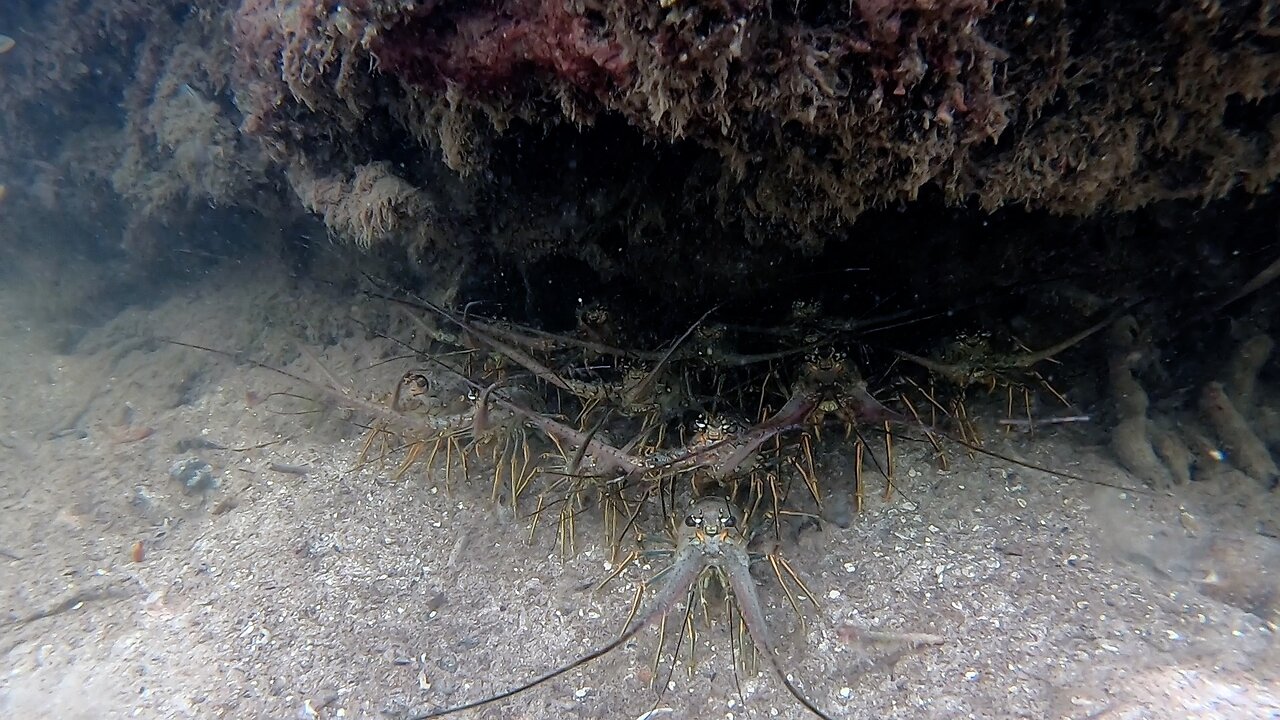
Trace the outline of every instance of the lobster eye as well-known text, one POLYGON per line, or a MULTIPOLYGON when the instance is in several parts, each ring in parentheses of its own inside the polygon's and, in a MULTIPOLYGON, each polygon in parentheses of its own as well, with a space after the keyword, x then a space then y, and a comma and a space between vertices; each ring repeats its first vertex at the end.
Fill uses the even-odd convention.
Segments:
POLYGON ((729 528, 736 527, 736 518, 731 514, 725 514, 721 516, 721 523, 722 527, 729 528))
POLYGON ((694 528, 699 526, 702 524, 703 520, 700 515, 691 514, 686 517, 684 522, 687 527, 694 528))

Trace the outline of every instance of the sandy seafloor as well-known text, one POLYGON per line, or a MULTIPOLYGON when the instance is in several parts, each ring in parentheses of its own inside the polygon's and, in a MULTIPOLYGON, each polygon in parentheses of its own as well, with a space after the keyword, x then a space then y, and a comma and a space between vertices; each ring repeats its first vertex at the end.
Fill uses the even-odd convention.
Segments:
MULTIPOLYGON (((579 524, 579 554, 563 561, 549 529, 528 538, 527 522, 490 505, 487 478, 448 492, 424 469, 393 481, 392 466, 357 466, 363 431, 334 410, 322 416, 281 414, 253 397, 305 387, 245 364, 153 341, 165 335, 244 353, 323 381, 298 344, 361 394, 387 393, 411 360, 369 366, 400 351, 349 321, 390 315, 373 301, 290 281, 269 269, 219 271, 151 307, 128 308, 60 355, 37 317, 38 296, 29 286, 0 288, 0 718, 388 718, 497 691, 610 640, 620 628, 643 570, 631 568, 601 592, 592 589, 611 569, 597 519, 579 524), (204 494, 188 494, 168 475, 171 464, 193 454, 209 463, 221 486, 204 494), (272 465, 305 467, 306 475, 275 471, 272 465), (199 438, 229 449, 190 446, 199 438)), ((954 452, 952 470, 940 472, 920 447, 907 447, 897 460, 903 493, 884 504, 872 477, 864 511, 850 515, 846 498, 828 498, 828 512, 849 522, 804 532, 783 550, 821 601, 803 630, 768 570, 756 568, 762 595, 795 682, 835 718, 1269 718, 1280 717, 1280 651, 1274 627, 1280 557, 1280 496, 1231 471, 1166 495, 1126 493, 954 452), (872 633, 930 633, 946 639, 939 647, 860 643, 872 633)), ((660 700, 647 683, 657 633, 652 629, 596 664, 463 718, 637 718, 656 705, 652 718, 809 718, 768 671, 735 683, 728 631, 722 622, 699 632, 693 670, 682 660, 660 700)), ((1116 484, 1138 485, 1114 464, 1096 428, 1002 439, 999 448, 1029 461, 1116 484)), ((852 471, 847 445, 832 444, 819 460, 828 485, 852 471)))

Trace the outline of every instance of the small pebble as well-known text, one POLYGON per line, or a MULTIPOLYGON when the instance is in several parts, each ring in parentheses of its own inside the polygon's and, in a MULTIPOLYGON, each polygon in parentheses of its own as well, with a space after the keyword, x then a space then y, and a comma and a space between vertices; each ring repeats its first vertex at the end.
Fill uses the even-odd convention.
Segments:
POLYGON ((171 478, 179 483, 189 491, 205 492, 219 487, 219 481, 213 474, 211 466, 196 456, 191 456, 177 461, 170 467, 169 474, 171 478))

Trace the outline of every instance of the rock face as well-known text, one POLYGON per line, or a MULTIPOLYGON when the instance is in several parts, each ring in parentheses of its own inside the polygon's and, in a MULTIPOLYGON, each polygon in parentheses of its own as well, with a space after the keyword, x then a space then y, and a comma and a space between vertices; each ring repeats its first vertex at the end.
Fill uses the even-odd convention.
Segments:
POLYGON ((939 204, 992 210, 1009 205, 1079 216, 1173 200, 1201 201, 1266 191, 1280 172, 1280 19, 1267 3, 1066 3, 1061 0, 854 0, 834 3, 749 0, 509 0, 498 2, 367 0, 249 0, 218 2, 15 0, 0 10, 0 30, 21 40, 0 59, 2 180, 16 201, 65 213, 68 207, 120 207, 117 235, 129 250, 152 252, 199 214, 233 207, 284 217, 318 215, 334 235, 361 246, 399 245, 421 255, 484 249, 525 264, 570 257, 601 277, 626 276, 630 268, 668 266, 688 282, 739 277, 784 254, 879 241, 853 223, 869 209, 898 206, 924 195, 939 204))

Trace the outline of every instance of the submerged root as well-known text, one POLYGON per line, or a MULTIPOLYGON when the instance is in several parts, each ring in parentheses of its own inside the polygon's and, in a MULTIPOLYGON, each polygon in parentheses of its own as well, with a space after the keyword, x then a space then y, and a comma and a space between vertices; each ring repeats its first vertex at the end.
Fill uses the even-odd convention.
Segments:
POLYGON ((1251 414, 1256 404, 1256 390, 1260 372, 1274 350, 1274 342, 1267 334, 1259 334, 1243 342, 1229 360, 1225 376, 1224 385, 1226 392, 1232 399, 1236 409, 1246 416, 1251 414))
POLYGON ((1147 427, 1148 421, 1145 416, 1125 418, 1113 429, 1111 437, 1111 446, 1118 459, 1127 470, 1147 483, 1158 488, 1168 487, 1173 482, 1173 477, 1153 448, 1147 427))
POLYGON ((1200 407, 1224 446, 1229 461, 1243 472, 1268 487, 1274 487, 1280 478, 1280 471, 1265 445, 1227 395, 1222 383, 1210 382, 1203 389, 1200 400, 1200 407))
POLYGON ((1276 430, 1276 414, 1257 402, 1259 375, 1275 345, 1268 335, 1258 334, 1241 343, 1222 369, 1224 380, 1205 383, 1198 399, 1199 415, 1217 438, 1217 443, 1207 437, 1197 420, 1189 417, 1183 424, 1153 423, 1147 416, 1149 402, 1147 394, 1138 381, 1135 371, 1145 353, 1136 348, 1137 323, 1131 316, 1120 320, 1113 331, 1110 379, 1111 392, 1119 419, 1112 433, 1111 446, 1122 465, 1145 481, 1158 487, 1189 482, 1202 459, 1207 468, 1224 461, 1270 488, 1280 481, 1280 471, 1267 446, 1267 436, 1276 430))
POLYGON ((1228 360, 1223 373, 1224 382, 1210 382, 1203 388, 1199 401, 1200 410, 1222 444, 1228 461, 1247 475, 1273 489, 1280 480, 1280 470, 1268 449, 1266 439, 1272 430, 1273 411, 1258 404, 1258 378, 1274 348, 1274 341, 1267 334, 1257 334, 1242 342, 1228 360))
POLYGON ((1150 400, 1136 377, 1135 368, 1142 354, 1134 347, 1138 321, 1130 315, 1118 320, 1111 333, 1112 355, 1110 362, 1110 389, 1119 420, 1111 435, 1111 447, 1117 458, 1126 469, 1145 482, 1158 488, 1168 487, 1176 477, 1165 467, 1153 446, 1150 422, 1147 415, 1150 400))
POLYGON ((1192 471, 1196 461, 1195 456, 1176 429, 1163 427, 1153 427, 1151 431, 1153 448, 1171 475, 1175 484, 1182 485, 1190 483, 1192 478, 1192 471))

